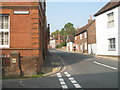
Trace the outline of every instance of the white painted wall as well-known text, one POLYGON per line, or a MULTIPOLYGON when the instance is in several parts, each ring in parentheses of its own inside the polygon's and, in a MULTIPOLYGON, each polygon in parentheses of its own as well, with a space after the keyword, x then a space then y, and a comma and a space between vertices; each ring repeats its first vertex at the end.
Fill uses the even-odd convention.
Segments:
POLYGON ((70 51, 73 51, 73 42, 68 42, 67 45, 67 51, 69 51, 68 47, 70 46, 70 51))
POLYGON ((50 40, 50 47, 55 48, 56 48, 56 44, 55 40, 50 40))
POLYGON ((120 5, 118 8, 118 55, 120 55, 120 5))
POLYGON ((96 44, 88 44, 88 54, 92 54, 96 55, 96 44))
MULTIPOLYGON (((117 56, 118 54, 118 7, 114 9, 113 9, 102 14, 96 17, 96 37, 97 49, 97 53, 95 54, 100 55, 113 55, 117 56), (107 28, 107 14, 112 12, 113 12, 114 12, 114 18, 115 26, 111 28, 107 28), (108 38, 116 38, 116 51, 108 51, 108 38)), ((120 53, 119 54, 120 56, 120 53)))

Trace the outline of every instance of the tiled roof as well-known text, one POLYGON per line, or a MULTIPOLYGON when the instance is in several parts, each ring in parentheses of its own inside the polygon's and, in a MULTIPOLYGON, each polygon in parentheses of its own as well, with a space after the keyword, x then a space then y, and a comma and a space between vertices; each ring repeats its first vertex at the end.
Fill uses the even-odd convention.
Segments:
POLYGON ((111 2, 109 2, 101 9, 93 16, 97 16, 101 14, 110 10, 119 6, 120 6, 120 0, 111 0, 111 2))
POLYGON ((87 30, 88 28, 95 20, 94 20, 90 23, 89 23, 82 27, 78 29, 78 30, 74 36, 76 36, 83 32, 87 30))

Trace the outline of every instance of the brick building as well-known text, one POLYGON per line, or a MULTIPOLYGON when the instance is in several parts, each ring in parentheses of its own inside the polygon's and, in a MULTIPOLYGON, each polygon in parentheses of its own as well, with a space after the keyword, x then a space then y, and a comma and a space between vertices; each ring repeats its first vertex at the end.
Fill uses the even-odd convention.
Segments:
POLYGON ((76 45, 76 50, 83 53, 95 54, 96 52, 96 31, 95 24, 95 20, 92 20, 92 19, 91 15, 89 21, 88 19, 88 24, 87 24, 84 26, 80 28, 78 28, 78 30, 74 36, 75 40, 74 38, 75 47, 76 45))
POLYGON ((46 18, 46 3, 44 2, 0 2, 0 48, 2 51, 1 57, 10 57, 11 53, 14 52, 19 52, 21 57, 21 60, 25 61, 26 59, 26 67, 25 69, 23 65, 23 72, 27 75, 31 74, 26 72, 31 69, 27 69, 33 64, 33 66, 36 65, 36 72, 34 71, 32 71, 36 73, 39 72, 42 64, 44 60, 48 50, 47 47, 47 45, 49 41, 49 26, 47 29, 46 18), (31 60, 33 57, 35 61, 36 60, 37 60, 36 63, 32 63, 32 60, 30 65, 30 62, 28 66, 27 65, 27 60, 31 60))

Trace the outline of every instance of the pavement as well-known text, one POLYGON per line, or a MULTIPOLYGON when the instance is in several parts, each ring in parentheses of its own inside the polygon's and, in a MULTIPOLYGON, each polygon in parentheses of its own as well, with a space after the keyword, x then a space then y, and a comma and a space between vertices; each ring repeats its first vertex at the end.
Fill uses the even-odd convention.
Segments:
MULTIPOLYGON (((96 57, 97 58, 103 58, 115 61, 118 61, 120 57, 108 56, 98 55, 90 55, 92 56, 96 57)), ((66 52, 74 53, 78 53, 86 55, 89 55, 91 54, 86 53, 82 53, 77 51, 73 52, 75 51, 68 51, 64 49, 56 49, 58 50, 66 52)))
POLYGON ((50 50, 47 57, 46 56, 46 60, 45 60, 41 69, 41 72, 44 73, 43 76, 49 76, 54 74, 58 72, 62 69, 63 65, 60 59, 58 59, 60 58, 56 56, 52 50, 50 50))

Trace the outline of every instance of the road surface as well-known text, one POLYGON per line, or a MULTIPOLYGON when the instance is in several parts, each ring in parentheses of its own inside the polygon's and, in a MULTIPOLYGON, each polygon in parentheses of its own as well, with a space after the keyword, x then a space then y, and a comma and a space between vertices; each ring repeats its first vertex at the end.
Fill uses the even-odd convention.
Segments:
POLYGON ((3 83, 3 88, 61 88, 65 89, 72 88, 118 88, 118 64, 117 60, 106 59, 104 58, 95 57, 90 55, 86 55, 78 53, 73 53, 56 50, 50 50, 54 55, 58 56, 61 61, 62 62, 64 66, 61 71, 51 76, 39 78, 35 78, 19 80, 4 80, 3 83))

